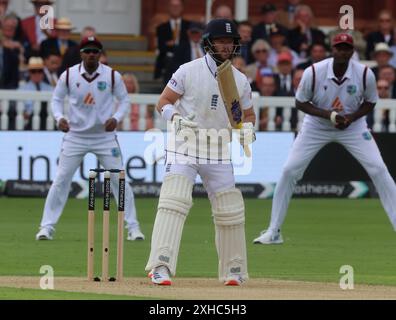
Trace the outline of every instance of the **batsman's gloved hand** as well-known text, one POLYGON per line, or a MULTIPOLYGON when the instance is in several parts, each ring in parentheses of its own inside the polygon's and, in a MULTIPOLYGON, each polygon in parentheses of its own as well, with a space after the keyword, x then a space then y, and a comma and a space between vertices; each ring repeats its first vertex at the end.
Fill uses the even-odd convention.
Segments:
POLYGON ((172 122, 174 125, 176 134, 185 129, 190 129, 194 131, 196 131, 198 127, 198 123, 193 121, 192 121, 195 117, 195 115, 191 115, 187 117, 182 117, 181 115, 177 114, 176 113, 173 117, 172 122))
POLYGON ((242 128, 240 130, 240 141, 241 145, 247 145, 253 143, 256 139, 255 130, 254 126, 252 122, 246 122, 242 124, 242 128))

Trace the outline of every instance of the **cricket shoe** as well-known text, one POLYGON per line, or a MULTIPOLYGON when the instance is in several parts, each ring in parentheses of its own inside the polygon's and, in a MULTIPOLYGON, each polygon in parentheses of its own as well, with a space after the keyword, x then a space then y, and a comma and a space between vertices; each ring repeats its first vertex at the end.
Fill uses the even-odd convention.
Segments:
POLYGON ((284 242, 281 234, 279 228, 278 231, 266 230, 262 231, 260 235, 260 236, 253 240, 253 243, 256 244, 281 244, 284 242))
POLYGON ((224 282, 224 285, 227 286, 241 286, 244 281, 240 274, 233 274, 229 276, 228 276, 224 282))
POLYGON ((161 266, 154 268, 148 275, 151 279, 152 283, 159 285, 170 286, 171 284, 171 280, 169 275, 169 271, 167 267, 165 266, 161 266))
POLYGON ((128 232, 127 240, 131 241, 140 240, 144 240, 145 238, 144 234, 141 232, 139 228, 132 228, 134 229, 130 229, 128 232))
POLYGON ((53 235, 54 231, 53 230, 49 228, 44 227, 40 229, 40 230, 36 235, 36 240, 51 240, 53 239, 53 235))

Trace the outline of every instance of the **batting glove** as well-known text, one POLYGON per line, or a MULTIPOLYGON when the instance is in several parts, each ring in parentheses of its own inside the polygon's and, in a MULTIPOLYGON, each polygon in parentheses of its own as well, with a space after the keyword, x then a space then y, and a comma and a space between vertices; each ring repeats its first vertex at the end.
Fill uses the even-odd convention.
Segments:
POLYGON ((197 122, 192 121, 195 117, 195 115, 191 115, 187 117, 182 117, 181 115, 177 114, 173 116, 173 120, 172 121, 175 127, 175 130, 176 134, 185 129, 190 129, 194 131, 196 131, 198 124, 197 122))
POLYGON ((253 123, 249 122, 246 122, 242 124, 242 128, 240 130, 240 141, 241 145, 247 145, 252 143, 256 140, 255 129, 253 123))

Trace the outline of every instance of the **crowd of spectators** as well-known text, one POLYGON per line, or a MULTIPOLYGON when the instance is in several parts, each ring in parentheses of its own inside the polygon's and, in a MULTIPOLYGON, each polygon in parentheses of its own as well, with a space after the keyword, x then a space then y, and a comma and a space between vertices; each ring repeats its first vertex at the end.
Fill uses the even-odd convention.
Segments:
MULTIPOLYGON (((241 39, 240 55, 233 59, 233 65, 246 75, 253 90, 262 96, 294 96, 303 69, 330 56, 331 52, 330 44, 333 36, 341 31, 350 33, 354 39, 356 51, 352 59, 369 60, 378 81, 378 87, 381 97, 396 98, 396 43, 392 13, 386 10, 381 11, 378 16, 378 30, 365 35, 357 30, 340 30, 335 23, 332 31, 325 33, 315 25, 315 17, 310 7, 299 0, 288 0, 285 8, 279 8, 268 2, 261 7, 261 21, 254 25, 250 21, 235 21, 232 9, 226 5, 220 3, 213 12, 213 18, 226 18, 236 22, 241 39)), ((40 91, 54 89, 61 73, 69 67, 81 61, 78 43, 70 39, 74 28, 72 21, 66 17, 55 18, 53 30, 40 29, 39 23, 44 13, 40 13, 40 6, 53 4, 53 0, 31 0, 33 12, 31 16, 21 19, 15 13, 8 11, 9 0, 0 0, 0 89, 11 89, 40 91), (32 68, 41 59, 40 68, 32 68)), ((203 56, 205 52, 201 44, 201 40, 205 26, 202 21, 189 21, 183 18, 184 5, 182 0, 168 0, 167 4, 169 20, 156 27, 157 49, 157 56, 155 64, 154 79, 159 79, 164 86, 180 65, 203 56)), ((135 105, 131 105, 130 129, 138 131, 139 108, 135 105)), ((139 86, 137 79, 133 74, 126 74, 124 80, 131 93, 136 93, 139 86)), ((32 106, 27 102, 24 114, 26 130, 31 128, 32 106)), ((260 130, 266 130, 268 122, 268 110, 263 109, 260 113, 260 130)), ((281 130, 283 120, 282 109, 278 108, 274 119, 277 129, 281 130)), ((144 117, 147 129, 152 127, 152 112, 149 106, 144 117)), ((87 26, 81 32, 81 38, 97 34, 95 28, 87 26)), ((382 122, 384 132, 389 128, 389 112, 384 112, 382 122)), ((11 104, 8 111, 10 119, 16 118, 16 104, 11 104)), ((296 129, 297 117, 295 109, 290 120, 292 129, 296 129)), ((368 117, 369 126, 373 125, 374 117, 371 113, 368 117)), ((107 64, 107 57, 104 51, 100 62, 107 64)), ((42 117, 46 117, 46 112, 41 112, 42 117)), ((43 102, 42 109, 47 108, 43 102)), ((11 122, 9 128, 14 127, 11 122)))
MULTIPOLYGON (((9 12, 9 6, 10 0, 0 0, 0 89, 12 89, 26 91, 53 91, 61 74, 69 67, 81 62, 79 44, 71 39, 72 32, 75 28, 70 18, 62 17, 54 20, 54 30, 40 28, 40 20, 46 12, 40 12, 40 7, 53 4, 53 0, 31 0, 32 8, 32 15, 21 20, 15 12, 9 12)), ((25 131, 32 129, 32 122, 34 107, 33 101, 26 101, 23 114, 25 131)), ((11 101, 7 111, 9 119, 8 129, 12 130, 16 128, 17 106, 16 101, 11 101)), ((42 102, 39 113, 40 121, 39 130, 45 130, 47 115, 47 102, 42 102)), ((91 26, 87 26, 81 30, 81 38, 97 35, 96 30, 91 26)), ((131 105, 131 130, 138 130, 136 123, 136 105, 131 105)), ((126 84, 133 79, 134 83, 132 92, 137 92, 139 86, 134 75, 130 74, 123 77, 126 84)), ((100 62, 107 64, 106 52, 102 51, 100 62)), ((0 115, 2 109, 0 104, 0 115)))
MULTIPOLYGON (((381 11, 378 16, 378 30, 364 36, 359 30, 341 30, 335 18, 332 31, 324 33, 315 23, 315 17, 311 8, 300 0, 288 0, 285 8, 277 8, 274 4, 268 3, 264 4, 261 9, 261 21, 254 25, 247 21, 235 21, 231 8, 222 4, 218 5, 213 12, 213 18, 226 18, 236 22, 241 39, 240 56, 233 59, 233 65, 246 75, 252 87, 252 91, 256 91, 262 96, 293 96, 301 78, 303 70, 313 64, 331 56, 331 38, 342 31, 349 33, 354 37, 355 51, 353 58, 365 62, 369 61, 378 81, 378 90, 387 87, 387 98, 396 98, 395 72, 396 64, 396 42, 394 38, 394 27, 392 13, 386 10, 381 11)), ((182 64, 201 56, 194 53, 197 40, 202 34, 202 30, 197 27, 198 22, 188 21, 183 18, 183 0, 168 0, 168 6, 169 20, 157 27, 158 52, 154 77, 163 80, 164 86, 176 69, 182 64)), ((268 122, 268 112, 265 108, 260 111, 260 130, 266 130, 268 122)), ((281 130, 283 121, 282 109, 278 108, 274 119, 277 129, 281 130)), ((292 129, 296 129, 297 119, 297 111, 293 110, 290 120, 292 129)), ((383 116, 383 131, 387 130, 389 121, 388 116, 389 112, 385 112, 383 116)), ((368 126, 373 126, 373 114, 368 117, 368 126)))

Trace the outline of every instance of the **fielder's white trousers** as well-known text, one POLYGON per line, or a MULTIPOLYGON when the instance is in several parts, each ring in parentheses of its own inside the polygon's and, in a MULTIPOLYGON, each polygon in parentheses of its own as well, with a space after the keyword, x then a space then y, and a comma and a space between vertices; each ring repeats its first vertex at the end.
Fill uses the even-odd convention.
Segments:
POLYGON ((303 127, 294 142, 284 168, 280 179, 275 188, 269 229, 275 231, 281 228, 285 218, 290 200, 297 181, 301 179, 307 167, 313 158, 323 146, 331 142, 336 142, 341 144, 351 153, 367 172, 374 184, 378 193, 383 206, 395 230, 396 230, 396 185, 387 168, 382 158, 376 143, 368 130, 359 130, 331 131, 321 130, 303 127))
MULTIPOLYGON (((43 215, 40 227, 46 227, 54 230, 66 203, 69 193, 73 176, 87 153, 92 153, 96 155, 100 163, 104 168, 115 169, 123 169, 121 153, 119 145, 115 137, 88 139, 76 139, 66 134, 63 140, 61 150, 57 172, 46 199, 44 209, 43 215)), ((129 184, 126 182, 125 195, 125 220, 128 228, 140 227, 137 219, 133 191, 129 184)), ((111 174, 111 185, 112 191, 117 202, 118 202, 118 174, 111 174)))

